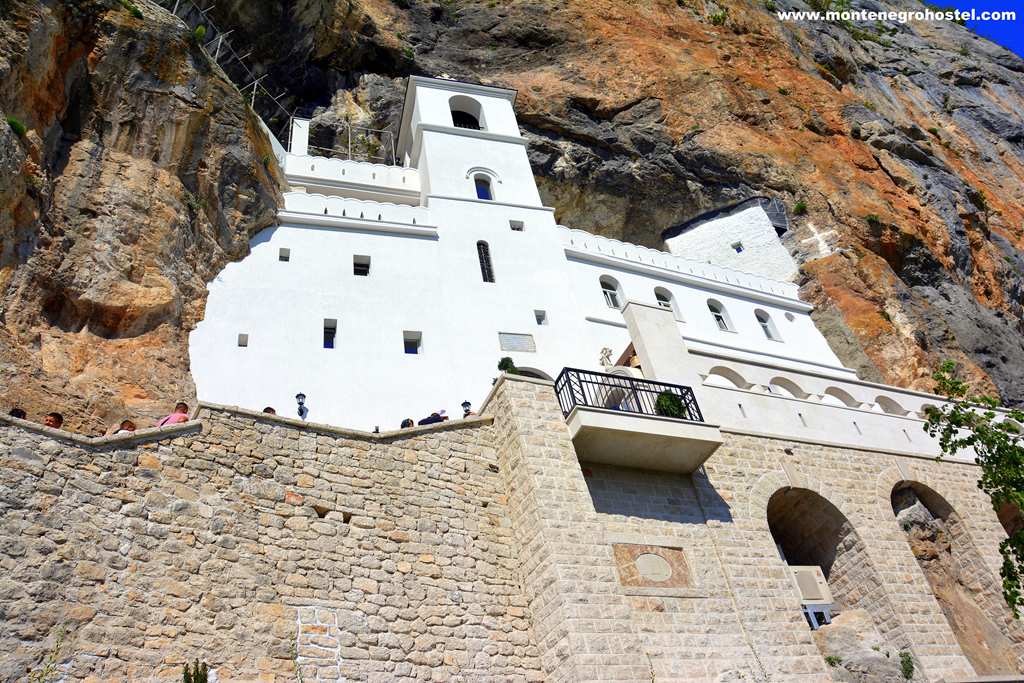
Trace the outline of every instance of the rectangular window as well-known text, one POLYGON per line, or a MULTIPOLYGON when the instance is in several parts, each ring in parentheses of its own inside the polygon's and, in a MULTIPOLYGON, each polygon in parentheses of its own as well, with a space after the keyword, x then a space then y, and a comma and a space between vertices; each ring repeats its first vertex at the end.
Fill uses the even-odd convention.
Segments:
POLYGON ((368 276, 370 272, 370 256, 364 255, 353 255, 353 274, 356 276, 368 276))
POLYGON ((422 333, 418 331, 403 331, 404 352, 407 354, 411 354, 413 355, 421 353, 422 345, 422 333))
POLYGON ((237 346, 242 347, 248 347, 248 334, 240 333, 237 337, 237 346))
POLYGON ((323 324, 323 348, 327 349, 331 349, 335 348, 335 343, 337 328, 337 319, 324 319, 323 324))
POLYGON ((533 336, 529 334, 509 333, 505 333, 499 332, 499 338, 500 348, 502 351, 525 352, 536 352, 536 348, 533 336))
POLYGON ((284 262, 288 262, 290 259, 290 248, 279 248, 279 261, 284 262))
POLYGON ((733 250, 737 253, 740 253, 744 251, 744 247, 742 243, 743 242, 736 242, 731 245, 731 246, 733 250))
POLYGON ((511 230, 513 231, 524 232, 524 225, 523 221, 517 220, 510 220, 509 223, 511 230))
POLYGON ((546 311, 542 310, 534 310, 535 318, 537 325, 547 325, 548 323, 546 311))

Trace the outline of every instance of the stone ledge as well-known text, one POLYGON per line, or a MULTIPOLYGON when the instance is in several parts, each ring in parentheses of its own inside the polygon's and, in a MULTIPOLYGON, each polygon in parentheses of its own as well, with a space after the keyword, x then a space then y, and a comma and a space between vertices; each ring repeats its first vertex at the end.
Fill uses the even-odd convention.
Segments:
POLYGON ((512 375, 502 372, 494 383, 491 389, 483 401, 480 410, 484 412, 495 395, 499 387, 506 381, 526 382, 546 386, 554 387, 553 381, 530 377, 519 375, 512 375))
POLYGON ((129 434, 91 437, 45 426, 5 415, 0 415, 0 423, 53 438, 58 440, 92 448, 129 446, 176 437, 201 430, 203 423, 193 418, 187 422, 161 427, 156 427, 137 430, 129 434))
POLYGON ((621 586, 619 587, 623 594, 631 596, 663 597, 701 599, 711 597, 710 593, 701 589, 689 588, 670 588, 648 587, 631 587, 621 586))
POLYGON ((302 430, 336 435, 348 438, 376 441, 394 439, 465 428, 489 425, 493 422, 493 417, 485 415, 446 421, 446 422, 403 429, 383 431, 378 433, 352 429, 323 423, 307 422, 297 418, 293 418, 232 406, 201 401, 198 407, 209 410, 244 416, 249 418, 302 430))

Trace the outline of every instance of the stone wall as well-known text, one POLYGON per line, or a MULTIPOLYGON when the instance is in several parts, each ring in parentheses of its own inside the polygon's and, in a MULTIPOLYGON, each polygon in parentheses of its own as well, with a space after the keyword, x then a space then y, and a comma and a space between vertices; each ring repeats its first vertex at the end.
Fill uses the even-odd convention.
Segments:
POLYGON ((179 680, 182 661, 203 658, 217 670, 218 680, 295 681, 297 660, 303 681, 352 680, 470 680, 484 675, 513 680, 539 679, 537 656, 516 572, 518 563, 491 441, 490 419, 483 418, 384 437, 298 426, 292 421, 205 407, 190 430, 152 441, 130 439, 98 446, 56 438, 53 431, 0 424, 0 600, 0 680, 16 681, 52 647, 59 624, 70 630, 59 659, 67 680, 179 680))
POLYGON ((978 549, 977 571, 996 573, 1002 526, 975 484, 977 469, 969 465, 788 441, 732 431, 698 474, 685 476, 579 462, 549 382, 505 377, 495 387, 480 418, 376 436, 215 406, 203 406, 195 421, 170 430, 122 438, 84 439, 0 418, 0 672, 0 681, 18 680, 52 650, 60 625, 69 630, 56 659, 67 680, 180 680, 180 662, 197 657, 212 664, 220 681, 465 680, 786 681, 824 683, 832 677, 799 610, 799 600, 768 525, 768 501, 780 490, 807 490, 832 504, 859 539, 857 566, 868 567, 882 587, 855 596, 885 643, 913 654, 921 681, 957 680, 973 674, 894 516, 889 496, 898 482, 919 481, 948 500, 978 549))

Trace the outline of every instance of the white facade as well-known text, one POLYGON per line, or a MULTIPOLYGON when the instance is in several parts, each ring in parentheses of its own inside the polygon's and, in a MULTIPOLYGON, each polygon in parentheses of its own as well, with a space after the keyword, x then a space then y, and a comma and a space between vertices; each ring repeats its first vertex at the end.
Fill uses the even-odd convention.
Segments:
POLYGON ((248 258, 230 265, 210 284, 205 319, 190 336, 192 371, 202 400, 258 410, 271 405, 282 415, 296 415, 295 394, 305 393, 308 420, 361 429, 395 429, 404 417, 418 420, 441 408, 457 420, 464 399, 478 407, 488 392, 504 355, 537 376, 555 378, 564 367, 601 370, 601 349, 613 349, 613 362, 631 343, 621 309, 628 300, 669 307, 688 350, 687 374, 707 421, 730 428, 920 453, 936 452, 922 432, 918 411, 935 397, 861 382, 839 361, 813 323, 795 284, 600 237, 556 225, 552 210, 542 205, 515 118, 512 91, 448 81, 411 77, 398 149, 404 168, 306 156, 301 121, 284 165, 290 185, 277 225, 254 237, 248 258), (482 130, 454 127, 452 109, 476 117, 482 130), (489 182, 493 199, 478 199, 476 181, 489 182), (481 266, 480 243, 486 243, 490 266, 481 266), (880 404, 899 407, 900 415, 883 413, 880 404), (333 349, 324 347, 333 328, 333 349))
POLYGON ((671 253, 690 259, 711 262, 778 280, 790 281, 796 278, 798 271, 796 262, 781 243, 775 229, 763 208, 757 203, 748 204, 705 221, 696 221, 677 234, 666 238, 665 243, 671 253))

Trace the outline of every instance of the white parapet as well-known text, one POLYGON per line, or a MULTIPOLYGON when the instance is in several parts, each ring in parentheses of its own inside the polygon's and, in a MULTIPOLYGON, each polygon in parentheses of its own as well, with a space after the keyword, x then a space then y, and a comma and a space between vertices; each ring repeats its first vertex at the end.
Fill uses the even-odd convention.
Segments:
POLYGON ((366 199, 382 199, 398 203, 420 205, 421 184, 418 169, 350 160, 294 154, 287 154, 285 173, 291 185, 304 187, 316 192, 366 199))
POLYGON ((398 224, 427 228, 432 226, 429 217, 429 210, 423 207, 301 192, 289 192, 284 194, 285 204, 284 210, 279 213, 279 219, 283 223, 294 217, 301 222, 309 222, 301 219, 301 215, 323 217, 338 218, 379 223, 398 224))

